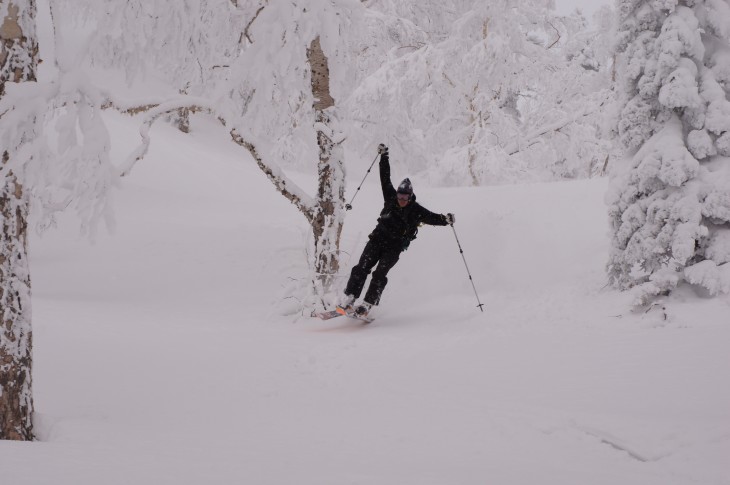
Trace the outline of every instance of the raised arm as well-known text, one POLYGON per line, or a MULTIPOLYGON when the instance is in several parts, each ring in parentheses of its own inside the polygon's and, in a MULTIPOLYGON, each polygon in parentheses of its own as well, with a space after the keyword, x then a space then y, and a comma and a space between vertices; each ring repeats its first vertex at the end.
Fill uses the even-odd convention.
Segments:
POLYGON ((396 195, 396 190, 391 182, 391 178, 388 149, 384 144, 380 144, 378 148, 380 155, 380 160, 379 164, 380 172, 381 185, 383 193, 384 199, 394 198, 396 195))

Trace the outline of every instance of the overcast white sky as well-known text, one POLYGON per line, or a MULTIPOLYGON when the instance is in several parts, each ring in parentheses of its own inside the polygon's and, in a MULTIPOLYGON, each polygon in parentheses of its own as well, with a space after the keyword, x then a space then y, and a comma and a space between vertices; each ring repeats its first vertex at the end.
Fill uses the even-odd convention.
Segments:
POLYGON ((563 14, 569 14, 576 8, 580 8, 588 20, 591 20, 593 14, 601 5, 611 5, 615 2, 612 0, 555 0, 557 12, 563 14))

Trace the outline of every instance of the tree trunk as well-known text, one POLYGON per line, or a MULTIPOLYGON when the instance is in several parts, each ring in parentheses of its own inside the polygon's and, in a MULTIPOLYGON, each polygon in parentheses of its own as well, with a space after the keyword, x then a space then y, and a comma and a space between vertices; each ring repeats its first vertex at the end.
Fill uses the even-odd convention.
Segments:
MULTIPOLYGON (((32 387, 32 333, 31 329, 30 280, 27 253, 27 235, 28 197, 19 179, 11 172, 0 182, 0 394, 0 439, 33 440, 32 414, 33 410, 32 387)), ((37 44, 35 34, 35 0, 0 0, 0 12, 8 11, 0 26, 0 97, 5 96, 5 82, 34 81, 37 63, 37 44)), ((9 162, 9 152, 2 150, 2 165, 9 162)))
POLYGON ((307 53, 311 71, 312 94, 314 98, 315 120, 318 126, 317 135, 319 150, 317 203, 312 223, 315 248, 314 259, 317 289, 320 295, 325 295, 330 288, 339 267, 339 251, 340 237, 343 225, 344 189, 344 180, 343 151, 341 145, 333 139, 337 133, 336 124, 330 115, 336 103, 330 94, 328 60, 323 51, 318 37, 312 41, 307 53))
MULTIPOLYGON (((315 271, 324 293, 329 289, 335 276, 339 269, 339 252, 340 238, 343 226, 344 184, 343 151, 341 147, 333 142, 329 136, 321 131, 317 131, 318 141, 320 149, 320 158, 318 168, 318 175, 319 179, 316 212, 312 224, 315 247, 315 271)), ((330 121, 326 114, 318 111, 317 120, 326 126, 330 126, 330 121)))
MULTIPOLYGON (((314 100, 315 126, 319 151, 317 196, 311 199, 269 161, 263 159, 256 146, 234 128, 230 131, 231 139, 237 144, 247 149, 259 167, 279 191, 299 209, 312 227, 314 247, 313 267, 314 271, 314 292, 323 302, 339 269, 339 248, 344 216, 344 185, 345 175, 341 143, 344 138, 339 131, 335 114, 335 102, 330 93, 328 60, 321 48, 320 41, 316 37, 306 52, 311 71, 311 87, 314 100)), ((161 115, 186 107, 190 113, 212 110, 202 105, 169 103, 163 105, 153 105, 123 109, 128 114, 144 111, 151 111, 144 123, 142 133, 143 143, 126 164, 121 173, 125 175, 146 154, 149 143, 148 129, 161 115)), ((225 120, 218 118, 227 126, 225 120)))

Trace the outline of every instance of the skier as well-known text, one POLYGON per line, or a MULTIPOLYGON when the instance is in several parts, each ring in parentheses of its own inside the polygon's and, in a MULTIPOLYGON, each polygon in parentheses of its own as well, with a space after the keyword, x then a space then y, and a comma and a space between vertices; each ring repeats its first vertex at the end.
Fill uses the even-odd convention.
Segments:
POLYGON ((338 308, 346 313, 352 313, 360 317, 366 317, 372 307, 378 304, 382 293, 387 283, 387 274, 397 262, 402 251, 405 251, 416 237, 419 225, 424 224, 443 226, 453 224, 455 219, 453 214, 435 214, 418 204, 410 180, 405 177, 396 190, 391 181, 388 149, 384 144, 380 144, 377 149, 380 156, 379 168, 384 201, 384 205, 379 217, 377 225, 371 234, 357 265, 353 267, 345 291, 345 296, 338 308), (362 303, 353 309, 354 302, 360 296, 368 274, 377 263, 377 267, 373 273, 370 284, 362 303))

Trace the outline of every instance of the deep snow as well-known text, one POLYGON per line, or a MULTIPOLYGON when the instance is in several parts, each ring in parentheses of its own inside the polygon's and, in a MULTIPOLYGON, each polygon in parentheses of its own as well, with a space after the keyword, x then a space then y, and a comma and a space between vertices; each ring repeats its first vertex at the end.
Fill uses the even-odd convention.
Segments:
MULTIPOLYGON (((606 288, 607 229, 603 198, 607 180, 460 189, 433 189, 414 179, 419 201, 432 211, 456 213, 456 228, 486 312, 480 313, 450 228, 425 227, 393 271, 375 322, 367 326, 344 318, 323 322, 298 313, 284 315, 281 296, 292 278, 302 278, 307 227, 303 217, 274 189, 245 153, 215 123, 198 120, 187 137, 164 124, 154 127, 151 151, 116 193, 117 229, 111 236, 102 231, 93 246, 80 236, 72 219, 62 219, 60 227, 31 242, 34 301, 34 385, 39 443, 0 442, 1 484, 97 485, 102 484, 374 484, 645 485, 730 484, 730 407, 729 298, 706 299, 686 288, 647 313, 630 313, 627 296, 606 288)), ((356 200, 343 235, 344 277, 364 245, 381 205, 376 176, 371 176, 356 200)), ((118 161, 136 141, 135 121, 108 114, 118 161)), ((348 154, 349 198, 373 157, 369 154, 348 154)), ((392 153, 394 181, 405 177, 392 153)), ((307 189, 315 186, 309 175, 294 177, 307 189)))

